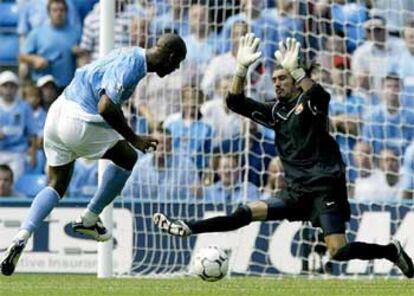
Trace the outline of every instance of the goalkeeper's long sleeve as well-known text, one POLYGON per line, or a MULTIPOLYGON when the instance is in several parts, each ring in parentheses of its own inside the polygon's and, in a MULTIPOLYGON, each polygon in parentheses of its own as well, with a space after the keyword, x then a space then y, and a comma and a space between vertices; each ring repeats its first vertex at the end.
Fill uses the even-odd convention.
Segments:
POLYGON ((262 103, 247 97, 243 93, 237 94, 228 93, 226 100, 227 107, 234 112, 244 116, 251 119, 260 124, 271 128, 274 121, 272 115, 272 109, 276 101, 274 101, 267 103, 262 103))

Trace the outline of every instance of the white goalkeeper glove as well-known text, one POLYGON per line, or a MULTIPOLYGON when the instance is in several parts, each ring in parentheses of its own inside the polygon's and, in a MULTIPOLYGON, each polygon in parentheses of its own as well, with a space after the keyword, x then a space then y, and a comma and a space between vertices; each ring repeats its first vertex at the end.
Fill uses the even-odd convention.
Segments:
POLYGON ((248 68, 251 64, 255 63, 261 56, 261 52, 258 51, 260 44, 260 39, 255 37, 254 33, 249 33, 244 36, 240 38, 239 47, 236 59, 237 65, 235 75, 244 78, 246 77, 248 68))
POLYGON ((303 68, 299 67, 299 54, 301 45, 296 39, 292 38, 287 38, 285 43, 284 41, 279 42, 279 48, 274 54, 277 61, 282 67, 288 71, 295 81, 299 81, 306 77, 306 74, 303 68))

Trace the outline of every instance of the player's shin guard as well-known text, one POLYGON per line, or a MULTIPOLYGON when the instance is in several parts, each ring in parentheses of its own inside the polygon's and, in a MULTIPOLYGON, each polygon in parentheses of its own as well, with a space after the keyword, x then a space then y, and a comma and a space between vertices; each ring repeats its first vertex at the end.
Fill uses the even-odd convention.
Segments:
POLYGON ((114 200, 116 196, 118 196, 125 184, 131 173, 131 172, 116 165, 112 163, 110 163, 105 170, 102 178, 102 182, 98 189, 98 190, 88 205, 87 208, 89 211, 98 215, 102 212, 104 208, 114 200))
POLYGON ((19 237, 20 233, 27 233, 29 237, 33 231, 37 229, 43 221, 50 213, 57 204, 58 204, 60 197, 56 190, 48 186, 43 189, 37 194, 32 203, 29 212, 24 221, 22 225, 21 230, 18 234, 18 239, 23 239, 27 241, 28 237, 19 237))
POLYGON ((252 216, 251 209, 247 206, 244 205, 237 208, 235 212, 228 216, 220 216, 198 221, 192 221, 186 222, 188 226, 191 230, 192 234, 202 233, 209 232, 221 232, 234 230, 240 228, 249 224, 252 222, 252 216))

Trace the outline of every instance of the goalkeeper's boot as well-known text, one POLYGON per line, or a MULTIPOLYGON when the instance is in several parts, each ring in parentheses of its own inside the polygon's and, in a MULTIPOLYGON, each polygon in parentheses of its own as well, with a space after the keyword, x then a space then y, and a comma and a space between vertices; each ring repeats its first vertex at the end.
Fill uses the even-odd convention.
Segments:
POLYGON ((12 275, 15 269, 19 259, 24 249, 25 245, 25 240, 14 240, 7 250, 6 251, 4 256, 1 262, 1 270, 2 274, 8 276, 12 275))
POLYGON ((191 229, 189 227, 184 221, 180 220, 170 220, 168 217, 161 213, 157 213, 153 215, 153 220, 154 224, 158 226, 161 230, 162 231, 175 236, 185 237, 191 235, 192 233, 191 229))
POLYGON ((407 278, 413 278, 414 276, 414 267, 413 263, 411 259, 405 251, 398 240, 394 240, 390 242, 396 248, 397 254, 395 260, 393 261, 394 263, 401 271, 407 278))
POLYGON ((112 236, 110 232, 108 231, 99 218, 95 224, 90 226, 85 226, 83 222, 83 219, 80 217, 79 219, 73 222, 72 223, 72 228, 74 232, 79 233, 92 239, 97 241, 102 242, 109 240, 112 236))

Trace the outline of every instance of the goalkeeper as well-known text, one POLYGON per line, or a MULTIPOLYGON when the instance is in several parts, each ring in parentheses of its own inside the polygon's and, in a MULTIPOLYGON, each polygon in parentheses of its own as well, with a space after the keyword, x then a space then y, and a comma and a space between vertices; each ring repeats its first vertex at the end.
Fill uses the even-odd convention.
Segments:
POLYGON ((385 258, 397 265, 404 275, 410 278, 414 277, 414 269, 412 261, 402 247, 399 241, 393 241, 387 245, 382 245, 359 242, 347 243, 345 234, 346 223, 350 218, 350 208, 347 196, 345 173, 345 165, 342 159, 338 145, 328 132, 328 107, 330 96, 323 88, 308 77, 308 72, 299 65, 300 44, 294 39, 289 38, 284 42, 280 42, 279 49, 275 54, 277 65, 272 76, 277 97, 276 101, 265 103, 258 102, 246 97, 243 92, 245 79, 249 66, 259 59, 261 55, 259 51, 260 40, 250 33, 241 38, 237 59, 237 66, 231 90, 226 99, 229 109, 272 129, 277 133, 275 143, 285 170, 285 175, 288 186, 277 198, 252 202, 241 206, 233 214, 197 221, 172 220, 161 213, 156 213, 153 218, 154 222, 161 230, 173 235, 182 236, 210 232, 231 231, 247 225, 254 221, 267 221, 287 219, 291 221, 311 221, 313 225, 322 227, 327 248, 333 260, 342 261, 357 259, 368 260, 385 258))

